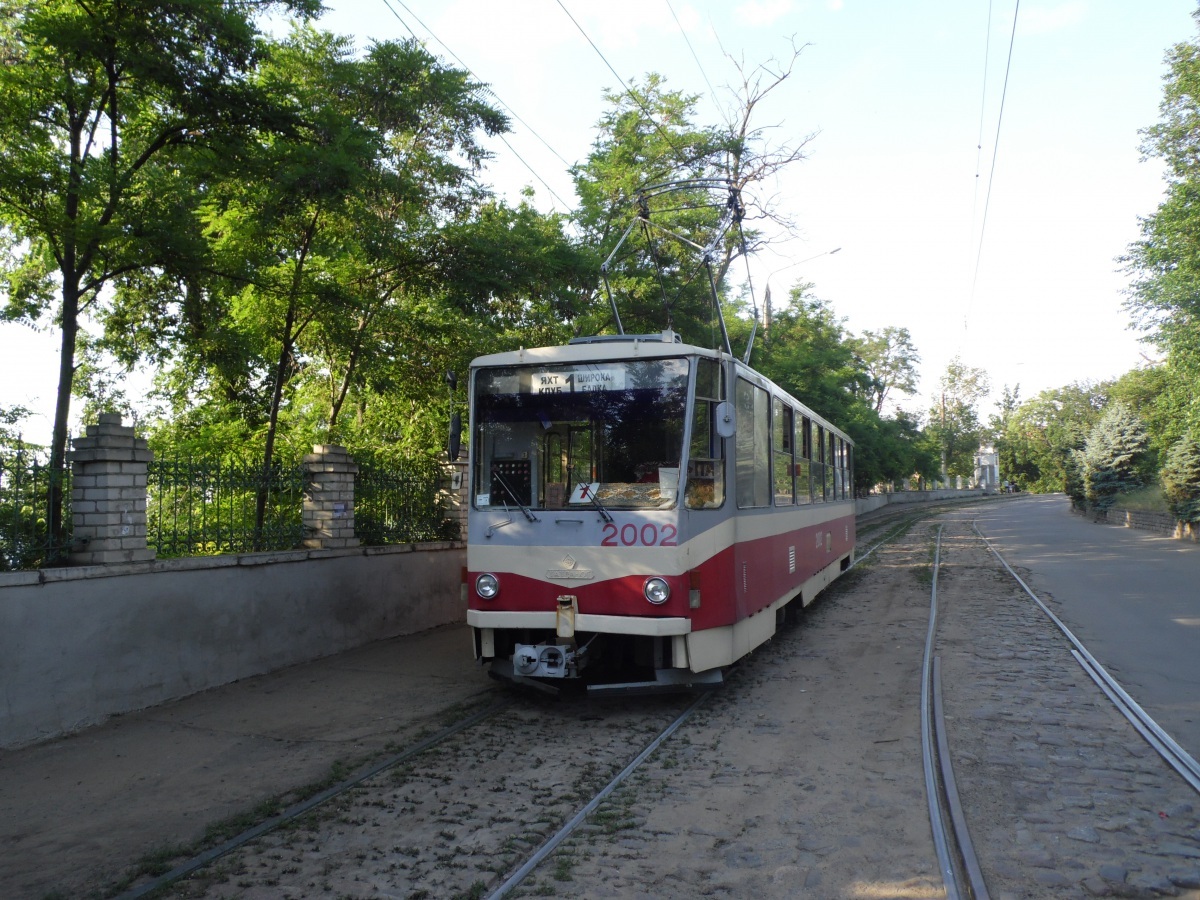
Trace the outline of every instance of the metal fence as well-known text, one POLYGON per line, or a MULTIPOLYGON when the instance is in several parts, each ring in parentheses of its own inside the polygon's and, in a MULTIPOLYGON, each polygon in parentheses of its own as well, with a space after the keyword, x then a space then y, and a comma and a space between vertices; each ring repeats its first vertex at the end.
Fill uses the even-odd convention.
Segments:
POLYGON ((69 525, 71 521, 71 487, 69 470, 61 474, 63 481, 63 521, 67 524, 68 534, 59 542, 53 541, 47 527, 48 496, 51 472, 43 451, 28 446, 18 440, 12 444, 0 445, 0 571, 35 569, 63 556, 70 544, 69 525))
POLYGON ((358 454, 355 459, 360 469, 355 478, 355 530, 362 544, 372 546, 400 543, 459 539, 458 523, 447 520, 441 491, 442 469, 433 459, 412 458, 401 462, 378 460, 358 454))
MULTIPOLYGON (((307 477, 299 462, 276 463, 265 474, 260 460, 155 458, 148 466, 146 507, 147 543, 160 559, 301 548, 304 539, 303 500, 307 477), (264 511, 260 526, 258 513, 260 502, 264 511)), ((441 487, 442 469, 433 459, 379 460, 359 457, 355 488, 355 532, 364 546, 459 539, 458 524, 447 519, 441 487)), ((35 569, 61 561, 70 545, 71 499, 70 470, 63 473, 63 518, 69 533, 59 545, 51 541, 47 527, 47 494, 51 476, 43 453, 20 443, 0 445, 0 571, 35 569)))
POLYGON ((303 542, 302 501, 306 478, 299 463, 275 463, 265 472, 261 461, 231 459, 155 458, 147 468, 147 545, 155 549, 159 558, 210 555, 299 548, 303 542), (259 523, 259 504, 264 512, 259 523))
MULTIPOLYGON (((261 462, 233 459, 161 458, 148 464, 147 543, 162 558, 291 549, 300 548, 306 535, 302 519, 306 475, 300 462, 277 463, 264 475, 261 462), (259 502, 264 508, 262 525, 257 524, 259 502)), ((356 458, 360 469, 355 479, 355 530, 361 544, 371 546, 458 538, 458 525, 447 521, 440 491, 441 468, 434 460, 412 459, 399 462, 356 458)))

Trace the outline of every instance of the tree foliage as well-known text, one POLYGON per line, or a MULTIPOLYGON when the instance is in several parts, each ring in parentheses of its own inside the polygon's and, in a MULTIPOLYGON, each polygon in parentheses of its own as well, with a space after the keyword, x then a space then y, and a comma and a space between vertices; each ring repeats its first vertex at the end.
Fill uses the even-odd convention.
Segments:
POLYGON ((853 344, 867 376, 867 400, 877 413, 882 414, 885 402, 893 390, 910 396, 916 391, 920 356, 912 340, 909 330, 903 327, 889 326, 879 331, 864 330, 853 344))
MULTIPOLYGON (((574 250, 558 217, 540 215, 530 207, 508 208, 489 197, 475 178, 486 157, 479 139, 507 128, 507 120, 481 99, 482 91, 464 72, 444 66, 414 41, 374 44, 361 59, 351 56, 347 39, 300 27, 278 46, 258 77, 261 91, 294 98, 307 112, 304 127, 282 138, 262 134, 247 169, 210 175, 213 184, 201 212, 214 261, 209 275, 175 294, 182 332, 171 348, 172 375, 164 384, 176 420, 216 424, 209 438, 252 439, 268 461, 281 426, 299 444, 334 441, 356 447, 375 438, 393 447, 430 447, 447 414, 442 373, 465 365, 475 352, 523 325, 553 329, 591 268, 591 258, 574 250), (222 424, 232 415, 248 424, 250 435, 225 432, 222 424), (200 302, 202 314, 188 314, 200 302)), ((169 319, 170 309, 156 309, 142 326, 169 319)))
POLYGON ((1132 279, 1127 305, 1136 323, 1166 355, 1165 365, 1155 368, 1158 422, 1150 427, 1164 438, 1156 444, 1162 453, 1187 430, 1200 426, 1200 405, 1193 390, 1200 381, 1200 44, 1194 41, 1177 44, 1166 56, 1170 71, 1165 80, 1159 122, 1143 131, 1143 153, 1164 161, 1167 180, 1164 199, 1153 213, 1140 221, 1141 238, 1129 247, 1124 259, 1132 279))
POLYGON ((845 419, 851 406, 861 401, 866 375, 858 365, 851 337, 829 303, 813 295, 811 284, 798 284, 791 290, 788 306, 774 312, 769 327, 754 347, 751 364, 812 409, 834 423, 845 419))
POLYGON ((1194 524, 1200 523, 1200 439, 1193 431, 1184 435, 1170 448, 1160 474, 1162 489, 1168 507, 1177 520, 1194 524))
POLYGON ((939 392, 929 413, 928 430, 940 454, 943 477, 961 476, 968 479, 973 477, 975 454, 985 433, 979 421, 978 404, 989 392, 988 376, 982 369, 967 366, 957 356, 948 365, 939 382, 939 392))
POLYGON ((1079 459, 1085 499, 1091 507, 1098 510, 1105 510, 1112 506, 1119 493, 1130 491, 1146 482, 1145 464, 1148 438, 1141 420, 1126 403, 1118 401, 1110 404, 1089 435, 1079 459))
MULTIPOLYGON (((758 324, 730 271, 735 261, 769 241, 755 224, 791 227, 771 206, 769 180, 803 158, 808 139, 773 145, 759 119, 773 90, 789 78, 797 58, 750 67, 738 60, 729 116, 716 126, 698 121, 696 97, 672 90, 656 74, 611 93, 588 158, 572 169, 580 206, 570 219, 490 197, 478 176, 489 159, 482 140, 509 127, 480 84, 411 41, 375 43, 358 56, 347 41, 302 22, 278 40, 259 34, 254 17, 274 5, 302 17, 320 12, 316 0, 191 0, 158 4, 156 16, 114 1, 47 0, 0 14, 0 152, 0 286, 8 318, 37 322, 54 315, 62 330, 62 367, 53 446, 61 469, 72 392, 95 410, 123 409, 126 401, 103 360, 156 366, 161 414, 152 436, 154 446, 199 452, 250 450, 269 468, 275 455, 299 456, 310 443, 334 441, 362 450, 431 448, 439 443, 453 402, 443 376, 482 352, 561 342, 576 334, 615 331, 615 315, 596 275, 632 220, 636 225, 606 274, 627 332, 678 329, 690 343, 717 347, 718 308, 739 355, 758 324), (704 182, 666 196, 645 189, 683 178, 704 182), (710 244, 718 223, 739 219, 743 227, 710 244)), ((882 415, 891 392, 911 393, 919 357, 906 329, 889 327, 855 337, 808 285, 798 285, 755 344, 752 363, 858 441, 857 489, 934 474, 937 460, 915 419, 882 415)))
MULTIPOLYGON (((170 0, 157 4, 151 16, 143 6, 108 0, 85 4, 64 0, 44 0, 11 8, 0 17, 0 144, 0 214, 7 252, 1 264, 7 317, 34 321, 53 312, 61 334, 59 380, 51 450, 51 470, 58 473, 63 467, 81 318, 86 312, 103 319, 105 291, 124 278, 192 252, 191 230, 182 224, 192 186, 175 177, 178 158, 193 148, 223 144, 248 127, 286 128, 288 123, 248 82, 266 51, 252 20, 269 6, 283 6, 307 14, 320 8, 314 0, 293 0, 279 4, 247 0, 170 0)), ((61 534, 61 486, 52 486, 49 513, 51 534, 61 534)))

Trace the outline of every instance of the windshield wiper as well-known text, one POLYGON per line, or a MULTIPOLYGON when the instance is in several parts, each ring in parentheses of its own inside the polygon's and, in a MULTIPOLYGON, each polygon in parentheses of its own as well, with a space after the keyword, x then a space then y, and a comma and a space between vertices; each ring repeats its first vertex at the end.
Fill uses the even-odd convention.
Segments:
POLYGON ((612 523, 613 519, 611 515, 601 503, 596 495, 591 491, 589 483, 580 483, 581 490, 580 494, 581 498, 590 500, 599 512, 604 521, 608 523, 612 523))
POLYGON ((499 471, 493 471, 492 475, 501 485, 521 511, 529 522, 535 522, 540 521, 529 508, 520 501, 512 487, 499 471))

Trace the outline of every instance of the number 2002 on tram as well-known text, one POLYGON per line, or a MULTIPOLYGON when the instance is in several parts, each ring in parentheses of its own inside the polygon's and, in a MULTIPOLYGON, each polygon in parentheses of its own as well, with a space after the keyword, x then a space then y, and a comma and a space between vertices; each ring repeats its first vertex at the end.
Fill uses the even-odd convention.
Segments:
POLYGON ((464 586, 476 657, 498 678, 551 689, 583 684, 589 692, 693 689, 720 684, 724 669, 771 637, 789 602, 807 603, 851 564, 855 540, 851 466, 853 444, 845 434, 729 353, 683 344, 672 331, 657 334, 577 338, 565 346, 529 349, 479 357, 471 364, 468 541, 464 586))

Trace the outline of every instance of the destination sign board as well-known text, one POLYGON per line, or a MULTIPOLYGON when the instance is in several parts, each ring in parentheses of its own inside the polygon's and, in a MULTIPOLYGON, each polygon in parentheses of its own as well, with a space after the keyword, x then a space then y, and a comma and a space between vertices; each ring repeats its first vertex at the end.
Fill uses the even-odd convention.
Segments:
POLYGON ((625 390, 625 369, 610 367, 571 371, 536 371, 531 374, 531 393, 537 394, 574 393, 625 390))

